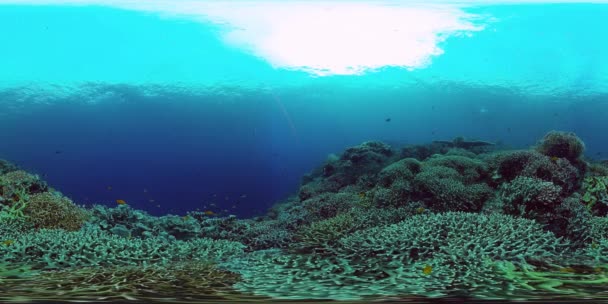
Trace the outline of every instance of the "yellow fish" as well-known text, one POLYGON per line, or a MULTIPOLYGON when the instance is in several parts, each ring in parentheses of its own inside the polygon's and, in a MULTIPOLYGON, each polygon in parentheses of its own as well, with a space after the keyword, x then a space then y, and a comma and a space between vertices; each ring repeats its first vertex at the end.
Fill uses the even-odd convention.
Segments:
POLYGON ((422 207, 418 207, 420 208, 416 208, 416 212, 418 213, 422 213, 426 210, 422 207))
POLYGON ((117 202, 116 203, 120 205, 125 205, 127 204, 126 201, 122 200, 123 199, 119 199, 115 201, 117 202))
POLYGON ((561 268, 560 271, 560 272, 569 273, 574 273, 576 272, 574 268, 570 267, 563 267, 565 268, 561 268))
POLYGON ((430 275, 431 274, 433 269, 432 266, 431 266, 427 264, 423 269, 423 273, 426 275, 430 275))
POLYGON ((364 192, 359 192, 359 194, 358 194, 360 198, 365 198, 366 197, 366 193, 364 192))
POLYGON ((213 211, 209 210, 203 212, 205 213, 203 214, 208 215, 214 215, 215 213, 213 211))
POLYGON ((188 220, 191 218, 187 215, 185 216, 183 216, 182 219, 184 220, 188 220))
POLYGON ((3 241, 3 243, 5 246, 9 246, 13 244, 15 242, 12 240, 7 240, 3 241))
POLYGON ((553 156, 552 155, 551 159, 554 163, 555 162, 560 159, 558 158, 560 157, 553 156))

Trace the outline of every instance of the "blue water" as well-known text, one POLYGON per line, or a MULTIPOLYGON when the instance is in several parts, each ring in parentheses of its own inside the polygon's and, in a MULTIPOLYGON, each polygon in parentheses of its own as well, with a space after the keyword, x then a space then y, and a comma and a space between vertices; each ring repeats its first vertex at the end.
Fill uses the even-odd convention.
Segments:
POLYGON ((460 9, 476 16, 471 22, 486 28, 463 35, 453 35, 438 44, 444 53, 432 56, 427 65, 411 69, 388 66, 352 75, 315 75, 306 70, 276 67, 266 59, 224 39, 225 28, 219 22, 106 6, 38 6, 5 4, 0 9, 0 156, 42 176, 48 183, 80 204, 106 204, 113 207, 117 199, 126 200, 131 206, 156 214, 182 214, 195 208, 221 210, 243 217, 264 213, 267 208, 297 191, 301 177, 325 160, 328 155, 368 140, 381 140, 395 146, 463 136, 502 143, 515 148, 529 146, 551 129, 573 131, 586 142, 586 155, 597 160, 608 156, 608 82, 608 35, 604 34, 608 5, 582 4, 465 6, 460 9))

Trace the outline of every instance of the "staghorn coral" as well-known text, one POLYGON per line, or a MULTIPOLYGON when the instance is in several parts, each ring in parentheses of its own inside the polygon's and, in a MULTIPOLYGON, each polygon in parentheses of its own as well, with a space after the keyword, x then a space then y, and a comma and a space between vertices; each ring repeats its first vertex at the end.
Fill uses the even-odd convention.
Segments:
POLYGON ((50 301, 112 301, 131 300, 148 301, 164 299, 171 299, 227 300, 230 295, 237 294, 232 289, 232 285, 239 281, 239 276, 233 273, 218 269, 213 263, 205 262, 191 261, 164 265, 134 266, 90 267, 62 270, 41 272, 18 280, 7 280, 0 289, 5 289, 0 295, 0 300, 5 300, 19 298, 24 299, 50 301))
POLYGON ((172 262, 192 260, 199 261, 215 261, 241 254, 244 246, 240 243, 228 241, 202 238, 190 241, 171 241, 165 238, 153 237, 145 239, 125 238, 112 235, 93 226, 86 226, 77 231, 53 230, 43 229, 23 234, 7 233, 4 237, 15 241, 9 246, 0 246, 0 263, 26 263, 36 269, 58 269, 74 267, 100 266, 164 264, 172 262))
POLYGON ((322 254, 332 250, 332 248, 339 239, 348 235, 356 231, 372 227, 396 223, 415 213, 414 208, 388 208, 384 209, 378 208, 355 208, 350 211, 325 220, 318 221, 301 228, 296 232, 293 242, 290 247, 292 251, 300 253, 311 253, 322 254))
POLYGON ((567 253, 567 243, 561 241, 549 232, 543 231, 541 226, 533 221, 504 215, 487 216, 469 213, 456 212, 452 213, 416 215, 394 224, 356 231, 338 239, 326 254, 288 254, 276 250, 258 251, 244 257, 224 262, 221 266, 242 275, 242 281, 234 285, 237 290, 282 299, 319 299, 352 300, 369 296, 409 294, 431 296, 468 293, 473 294, 495 291, 507 278, 491 268, 493 261, 507 261, 518 263, 531 259, 555 258, 567 253), (426 275, 423 271, 427 264, 432 266, 432 273, 426 275))

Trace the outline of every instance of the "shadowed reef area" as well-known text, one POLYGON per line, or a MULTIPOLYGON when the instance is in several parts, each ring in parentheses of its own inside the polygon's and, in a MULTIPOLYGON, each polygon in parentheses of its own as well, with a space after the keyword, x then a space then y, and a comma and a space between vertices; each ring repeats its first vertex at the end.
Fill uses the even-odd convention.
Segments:
POLYGON ((522 302, 601 301, 608 296, 608 163, 584 158, 584 143, 573 133, 552 131, 527 150, 506 150, 491 143, 461 139, 395 148, 374 140, 347 149, 340 155, 330 155, 326 161, 304 177, 297 193, 270 209, 265 216, 247 219, 191 211, 185 216, 169 215, 155 217, 124 204, 111 208, 100 206, 83 207, 70 200, 37 176, 24 171, 7 161, 0 161, 0 302, 59 302, 63 301, 148 303, 273 302, 295 301, 302 303, 341 301, 346 303, 378 301, 418 303, 438 302, 461 303, 518 301, 522 302))

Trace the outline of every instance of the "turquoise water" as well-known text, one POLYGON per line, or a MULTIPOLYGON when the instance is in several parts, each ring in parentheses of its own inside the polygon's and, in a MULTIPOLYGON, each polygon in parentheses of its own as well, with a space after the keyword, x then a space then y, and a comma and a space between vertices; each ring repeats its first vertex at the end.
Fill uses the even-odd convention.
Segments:
MULTIPOLYGON (((24 171, 0 162, 0 241, 5 258, 0 259, 1 299, 112 301, 129 300, 168 301, 183 293, 201 301, 346 300, 398 297, 424 301, 444 297, 455 300, 581 298, 601 296, 605 290, 604 232, 608 143, 608 35, 604 35, 608 6, 600 3, 493 3, 442 1, 418 4, 389 1, 285 2, 261 1, 231 2, 207 1, 152 2, 76 1, 0 1, 0 157, 24 171), (360 241, 341 235, 319 246, 327 235, 364 233, 391 236, 388 224, 420 225, 420 220, 472 221, 456 211, 478 214, 480 222, 507 219, 487 216, 495 201, 527 205, 511 209, 504 207, 498 214, 531 221, 525 223, 570 241, 567 254, 548 250, 523 262, 511 257, 479 254, 473 277, 485 279, 460 285, 445 278, 463 275, 448 272, 436 246, 432 259, 391 257, 403 264, 397 271, 386 260, 362 263, 370 252, 344 246, 360 241), (124 289, 81 290, 82 286, 62 295, 48 291, 58 282, 70 287, 95 272, 99 287, 112 281, 94 267, 128 267, 132 273, 124 289), (54 206, 46 192, 68 199, 89 215, 73 229, 62 221, 79 217, 66 208, 62 220, 40 223, 32 205, 54 206), (541 150, 551 130, 575 133, 585 150, 574 156, 541 150), (84 249, 36 249, 48 239, 78 240, 82 235, 98 235, 99 243, 85 248, 110 248, 103 258, 84 249), (404 159, 416 159, 422 169, 403 169, 399 186, 385 185, 386 170, 404 159), (183 283, 189 271, 226 277, 223 287, 183 283), (533 173, 496 155, 524 149, 536 163, 533 173), (469 171, 450 171, 424 172, 455 155, 466 159, 450 160, 477 172, 478 176, 468 180, 469 171), (119 252, 146 252, 119 244, 134 240, 140 247, 161 249, 163 258, 142 257, 135 253, 116 258, 119 252), (562 190, 548 202, 519 188, 527 183, 551 193, 551 184, 562 190), (150 292, 145 281, 151 272, 175 279, 150 292), (337 260, 352 266, 353 274, 341 268, 337 277, 319 270, 337 260), (450 187, 439 195, 435 191, 448 180, 481 192, 462 198, 463 189, 450 187), (337 228, 336 222, 346 216, 376 222, 337 228), (22 277, 3 274, 21 266, 32 268, 22 277), (582 211, 567 204, 575 200, 589 208, 582 211), (510 277, 505 263, 515 263, 515 276, 510 277), (471 142, 492 144, 483 149, 466 145, 471 142), (508 179, 503 166, 519 171, 508 179), (419 271, 433 264, 429 279, 419 271), (379 140, 391 148, 365 144, 379 140), (215 265, 185 264, 185 259, 215 265), (74 258, 91 254, 86 263, 74 258), (26 178, 9 172, 28 172, 26 178), (552 208, 537 211, 538 204, 552 208)), ((413 250, 412 244, 390 249, 397 254, 413 250)), ((526 246, 533 247, 540 240, 532 238, 526 246)), ((573 146, 574 138, 558 138, 573 146)))

